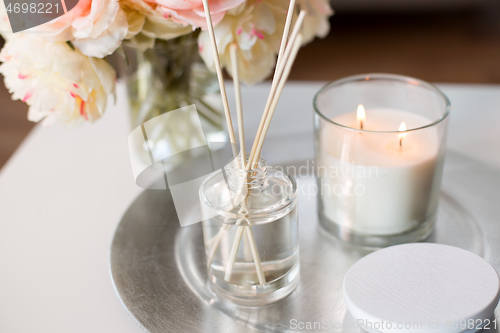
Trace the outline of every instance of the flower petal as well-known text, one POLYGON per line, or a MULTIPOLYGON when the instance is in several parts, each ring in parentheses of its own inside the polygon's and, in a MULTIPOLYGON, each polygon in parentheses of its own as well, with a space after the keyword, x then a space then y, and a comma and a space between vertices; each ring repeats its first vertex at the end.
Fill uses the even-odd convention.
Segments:
POLYGON ((123 39, 127 36, 128 30, 128 24, 126 14, 122 9, 118 7, 118 11, 115 18, 109 27, 105 31, 94 38, 87 38, 77 39, 72 42, 74 46, 78 48, 82 53, 89 56, 102 58, 112 53, 120 46, 123 39))

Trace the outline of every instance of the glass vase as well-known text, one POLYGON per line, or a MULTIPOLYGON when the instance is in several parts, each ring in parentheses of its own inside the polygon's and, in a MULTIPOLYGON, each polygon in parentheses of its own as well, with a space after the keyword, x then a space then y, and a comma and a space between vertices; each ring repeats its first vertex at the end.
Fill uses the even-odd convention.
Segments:
POLYGON ((295 289, 299 280, 299 253, 298 232, 297 187, 294 178, 283 172, 267 165, 262 158, 255 169, 244 171, 239 168, 235 160, 222 170, 211 175, 204 182, 199 191, 203 217, 203 232, 207 258, 208 279, 209 283, 216 294, 237 304, 251 306, 260 306, 274 302, 285 297, 295 289))
MULTIPOLYGON (((197 38, 197 31, 171 40, 157 40, 153 48, 142 51, 131 45, 126 45, 124 49, 126 62, 125 75, 129 104, 131 129, 134 129, 147 121, 163 114, 194 103, 197 109, 205 137, 208 142, 225 142, 228 137, 223 127, 225 123, 220 92, 216 75, 208 70, 198 53, 197 38)), ((148 143, 151 153, 143 143, 139 142, 135 150, 138 158, 148 161, 150 152, 153 156, 177 156, 181 158, 182 154, 177 154, 187 150, 190 146, 190 140, 198 140, 202 138, 193 138, 187 130, 192 122, 191 118, 180 115, 168 122, 156 120, 154 129, 148 131, 148 143)), ((171 169, 182 161, 171 158, 167 168, 171 169)))

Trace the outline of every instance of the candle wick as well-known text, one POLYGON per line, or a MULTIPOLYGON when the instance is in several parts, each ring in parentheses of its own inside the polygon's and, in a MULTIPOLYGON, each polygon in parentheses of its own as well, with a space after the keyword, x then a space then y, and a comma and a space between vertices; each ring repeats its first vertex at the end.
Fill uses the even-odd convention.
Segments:
POLYGON ((363 120, 360 120, 360 128, 362 131, 364 126, 363 125, 363 120))

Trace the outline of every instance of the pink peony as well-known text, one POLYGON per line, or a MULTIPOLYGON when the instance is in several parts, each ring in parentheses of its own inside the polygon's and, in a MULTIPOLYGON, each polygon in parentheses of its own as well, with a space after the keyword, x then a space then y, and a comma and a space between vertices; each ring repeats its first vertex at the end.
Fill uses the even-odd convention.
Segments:
POLYGON ((36 32, 41 32, 40 36, 53 41, 71 41, 84 55, 102 58, 114 52, 119 46, 128 33, 128 24, 126 14, 119 5, 118 0, 80 0, 78 4, 66 14, 54 20, 29 30, 36 32))
MULTIPOLYGON (((171 19, 175 22, 185 26, 190 24, 193 28, 200 27, 206 30, 206 20, 204 12, 203 1, 201 0, 155 0, 160 6, 161 10, 165 13, 165 17, 171 19)), ((231 9, 236 7, 244 2, 246 0, 208 0, 209 7, 212 19, 214 25, 217 25, 223 18, 226 12, 231 9)))
MULTIPOLYGON (((289 0, 247 0, 243 5, 227 12, 222 21, 214 28, 221 65, 231 74, 231 63, 229 45, 234 42, 240 47, 237 52, 239 67, 240 80, 247 84, 253 84, 261 81, 268 77, 273 71, 280 45, 289 4, 289 0)), ((303 44, 309 42, 316 37, 325 37, 329 31, 329 18, 333 13, 328 0, 297 0, 297 13, 304 8, 307 12, 301 31, 304 37, 303 44)), ((198 42, 200 55, 209 69, 214 70, 214 59, 208 32, 204 31, 199 35, 198 42)))

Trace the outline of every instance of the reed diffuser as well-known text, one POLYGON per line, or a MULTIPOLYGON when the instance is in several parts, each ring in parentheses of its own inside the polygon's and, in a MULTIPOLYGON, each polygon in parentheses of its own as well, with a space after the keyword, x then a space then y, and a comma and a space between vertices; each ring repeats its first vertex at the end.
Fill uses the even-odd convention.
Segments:
MULTIPOLYGON (((202 185, 199 192, 203 215, 203 229, 206 252, 209 284, 218 295, 239 304, 254 306, 260 306, 274 302, 290 294, 298 284, 299 278, 298 218, 297 209, 297 186, 293 177, 268 165, 261 155, 262 147, 277 105, 302 41, 300 30, 306 13, 303 9, 299 14, 289 37, 290 29, 295 8, 295 0, 291 0, 286 20, 271 89, 250 154, 246 153, 242 103, 236 54, 238 45, 230 44, 231 61, 235 92, 237 119, 239 134, 239 153, 233 147, 233 160, 222 170, 209 176, 202 185)), ((237 147, 211 18, 207 0, 203 0, 208 29, 222 98, 229 136, 232 146, 237 147)))

